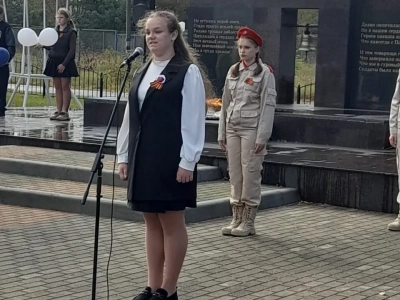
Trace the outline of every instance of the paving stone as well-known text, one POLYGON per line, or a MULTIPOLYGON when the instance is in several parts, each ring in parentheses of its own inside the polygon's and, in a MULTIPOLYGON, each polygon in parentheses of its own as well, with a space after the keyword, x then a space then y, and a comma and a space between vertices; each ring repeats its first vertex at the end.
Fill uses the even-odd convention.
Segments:
MULTIPOLYGON (((248 238, 223 237, 219 229, 230 221, 223 219, 188 225, 190 244, 179 284, 180 299, 220 299, 224 300, 239 299, 305 299, 309 300, 326 299, 334 300, 347 299, 399 299, 400 292, 398 288, 399 268, 395 257, 400 239, 400 234, 386 230, 386 224, 394 219, 392 215, 365 212, 340 208, 300 203, 302 204, 261 211, 256 218, 258 235, 248 238), (328 218, 330 226, 321 226, 328 218), (295 248, 302 248, 301 252, 291 250, 295 248), (387 296, 378 296, 383 290, 387 296)), ((54 294, 59 299, 88 299, 91 295, 92 263, 94 228, 94 217, 12 206, 0 205, 0 300, 54 299, 54 294)), ((129 299, 146 284, 146 269, 143 224, 113 220, 113 249, 109 272, 110 300, 129 299)), ((99 299, 107 299, 106 271, 110 247, 110 219, 100 219, 100 234, 97 295, 99 299)))

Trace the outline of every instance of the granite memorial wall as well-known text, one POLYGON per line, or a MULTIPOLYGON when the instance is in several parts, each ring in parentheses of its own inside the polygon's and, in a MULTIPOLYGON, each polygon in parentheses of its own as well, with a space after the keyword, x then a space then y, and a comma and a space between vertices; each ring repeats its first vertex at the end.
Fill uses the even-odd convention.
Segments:
POLYGON ((318 9, 319 13, 317 58, 316 62, 315 107, 350 108, 373 110, 388 110, 393 93, 400 64, 400 1, 390 0, 279 0, 248 1, 230 0, 213 1, 209 0, 191 0, 188 12, 188 40, 201 56, 201 60, 207 68, 217 93, 220 97, 228 68, 239 60, 235 46, 236 32, 240 26, 249 26, 260 32, 265 42, 261 55, 263 60, 274 68, 278 93, 278 104, 290 104, 294 102, 294 82, 295 68, 297 9, 318 9))
POLYGON ((349 49, 349 83, 348 87, 349 91, 347 99, 346 106, 350 108, 365 109, 389 110, 390 105, 399 71, 400 67, 400 1, 386 0, 374 1, 376 0, 354 0, 351 15, 351 29, 349 49))
POLYGON ((252 25, 253 21, 252 11, 248 6, 241 9, 232 9, 228 7, 225 9, 215 9, 215 7, 206 7, 196 8, 192 7, 188 12, 190 17, 188 23, 189 29, 190 27, 188 38, 191 45, 201 56, 202 61, 208 71, 210 77, 217 93, 220 94, 222 90, 226 76, 230 66, 239 60, 239 58, 235 43, 237 30, 243 26, 252 25))

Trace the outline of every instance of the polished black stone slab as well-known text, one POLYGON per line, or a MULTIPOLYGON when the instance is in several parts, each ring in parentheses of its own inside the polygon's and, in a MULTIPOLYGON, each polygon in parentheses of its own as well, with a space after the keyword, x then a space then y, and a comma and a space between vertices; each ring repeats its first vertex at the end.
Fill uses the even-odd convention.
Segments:
MULTIPOLYGON (((53 121, 49 119, 55 108, 27 108, 25 109, 11 109, 7 111, 5 117, 0 117, 0 145, 11 145, 31 146, 93 152, 97 152, 105 134, 106 126, 83 126, 83 111, 70 111, 70 121, 53 121)), ((106 142, 105 153, 110 154, 115 153, 115 148, 117 132, 117 128, 112 127, 106 142)))
POLYGON ((347 147, 355 148, 383 150, 390 146, 388 141, 389 133, 388 116, 372 115, 314 115, 277 113, 275 117, 273 132, 271 140, 278 141, 298 142, 301 143, 324 145, 347 147))
MULTIPOLYGON (((278 105, 275 113, 273 132, 271 137, 271 141, 282 141, 321 145, 356 148, 365 149, 383 150, 390 147, 388 140, 389 136, 389 129, 388 120, 389 116, 387 112, 343 109, 314 108, 305 106, 300 106, 278 105)), ((218 134, 218 121, 208 121, 206 129, 206 142, 216 142, 218 134)))
MULTIPOLYGON (((63 122, 48 120, 54 109, 49 109, 13 109, 6 112, 6 116, 0 119, 0 141, 11 140, 26 140, 39 146, 43 143, 49 145, 53 144, 53 148, 61 148, 69 145, 83 148, 87 146, 97 149, 103 139, 106 129, 105 125, 100 127, 83 125, 83 111, 70 111, 71 120, 63 122)), ((312 145, 298 143, 272 142, 268 144, 269 152, 266 161, 282 164, 310 164, 315 167, 341 169, 351 171, 382 173, 388 172, 392 175, 396 173, 395 164, 392 163, 395 157, 392 150, 380 151, 332 146, 312 145)), ((225 157, 216 142, 206 142, 205 154, 209 153, 216 157, 225 157)), ((115 150, 117 132, 116 128, 112 126, 106 144, 110 150, 115 150)), ((208 121, 215 129, 218 121, 208 121)), ((308 107, 303 107, 304 111, 308 111, 308 107)), ((287 106, 282 109, 291 109, 287 106)))
POLYGON ((281 105, 277 107, 273 132, 271 140, 314 144, 376 150, 383 150, 391 147, 388 141, 389 135, 389 113, 385 111, 352 109, 318 108, 307 105, 281 105))
MULTIPOLYGON (((84 103, 83 126, 107 126, 111 116, 112 111, 115 105, 116 97, 99 98, 97 97, 89 97, 84 99, 84 103)), ((112 126, 121 126, 127 102, 127 98, 121 98, 119 103, 118 108, 112 123, 112 126)))
MULTIPOLYGON (((395 153, 393 149, 382 151, 296 143, 271 142, 268 146, 269 153, 264 160, 263 183, 297 188, 303 201, 329 204, 375 211, 390 212, 398 212, 398 205, 396 201, 398 190, 395 153)), ((49 117, 54 109, 13 109, 6 112, 6 116, 0 119, 0 145, 22 145, 91 152, 97 152, 105 132, 106 127, 83 126, 83 111, 72 111, 70 122, 49 121, 49 117)), ((220 166, 226 174, 226 156, 215 143, 206 143, 205 148, 202 154, 201 163, 220 166)), ((105 154, 115 154, 116 129, 112 128, 106 144, 105 154)), ((304 107, 305 112, 315 110, 304 107)))
MULTIPOLYGON (((333 170, 339 170, 351 172, 369 173, 373 174, 397 176, 396 161, 394 148, 383 151, 379 151, 339 147, 332 147, 294 143, 276 142, 270 142, 268 145, 268 154, 265 158, 265 162, 269 163, 287 165, 296 165, 307 166, 320 169, 333 170)), ((206 148, 202 155, 219 158, 225 158, 225 154, 216 143, 206 143, 206 148)))
MULTIPOLYGON (((283 141, 334 146, 381 150, 388 148, 390 146, 388 142, 389 132, 388 122, 389 114, 384 111, 342 109, 315 107, 308 105, 283 105, 278 104, 276 110, 273 132, 271 139, 273 141, 283 141)), ((90 126, 107 126, 111 113, 115 103, 115 98, 86 98, 84 102, 84 109, 83 124, 85 127, 90 126)), ((218 134, 218 121, 212 120, 208 120, 206 126, 206 142, 216 142, 218 134)), ((114 118, 114 126, 121 125, 126 104, 126 98, 119 103, 118 113, 118 117, 114 118)))
MULTIPOLYGON (((399 209, 397 197, 399 191, 396 165, 395 150, 376 151, 346 148, 315 146, 300 144, 272 142, 269 146, 269 154, 265 157, 262 181, 266 184, 297 188, 303 201, 327 204, 373 211, 392 213, 398 213, 399 209)), ((226 163, 225 154, 214 144, 207 144, 201 160, 202 163, 220 166, 226 177, 226 163)))

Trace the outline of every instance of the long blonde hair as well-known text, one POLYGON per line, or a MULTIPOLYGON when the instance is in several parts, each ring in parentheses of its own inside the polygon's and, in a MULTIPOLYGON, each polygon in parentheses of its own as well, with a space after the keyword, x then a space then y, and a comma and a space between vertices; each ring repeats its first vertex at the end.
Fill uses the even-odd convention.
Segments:
MULTIPOLYGON (((198 55, 194 49, 185 41, 182 30, 180 26, 177 18, 173 12, 167 11, 154 11, 148 13, 145 17, 138 22, 139 27, 142 28, 144 34, 145 25, 148 19, 153 18, 163 18, 166 20, 168 29, 170 33, 177 31, 178 35, 174 42, 174 49, 175 53, 181 57, 185 61, 196 65, 199 69, 201 73, 205 89, 206 94, 206 98, 213 98, 215 94, 212 84, 208 77, 204 67, 202 63, 198 60, 198 55)), ((147 58, 152 60, 152 54, 147 58)))
POLYGON ((76 27, 74 21, 72 20, 72 16, 70 12, 67 8, 59 8, 57 14, 62 14, 68 21, 67 25, 68 24, 73 30, 76 30, 76 27))

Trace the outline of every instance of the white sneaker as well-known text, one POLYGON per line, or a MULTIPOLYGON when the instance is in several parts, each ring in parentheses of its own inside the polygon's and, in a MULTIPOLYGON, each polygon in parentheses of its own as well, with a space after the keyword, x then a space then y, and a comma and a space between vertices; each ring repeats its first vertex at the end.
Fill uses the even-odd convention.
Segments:
POLYGON ((400 214, 399 217, 395 219, 396 220, 389 224, 388 225, 388 230, 395 231, 400 231, 400 214))

